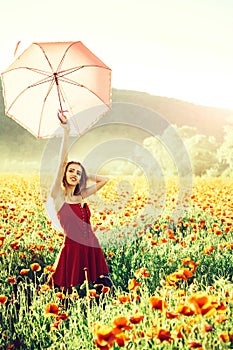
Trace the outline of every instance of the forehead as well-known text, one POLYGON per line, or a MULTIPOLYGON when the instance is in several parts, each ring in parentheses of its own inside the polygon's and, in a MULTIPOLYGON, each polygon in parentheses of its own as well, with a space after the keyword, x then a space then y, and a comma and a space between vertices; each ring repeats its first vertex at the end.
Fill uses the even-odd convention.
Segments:
POLYGON ((75 164, 70 164, 67 169, 68 170, 74 169, 73 170, 82 172, 82 169, 80 165, 78 164, 77 164, 73 163, 75 164))

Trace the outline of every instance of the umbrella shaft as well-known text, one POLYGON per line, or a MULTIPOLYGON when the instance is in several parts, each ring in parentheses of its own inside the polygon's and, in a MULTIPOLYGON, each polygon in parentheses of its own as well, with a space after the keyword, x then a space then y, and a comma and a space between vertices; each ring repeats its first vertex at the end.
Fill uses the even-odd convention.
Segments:
POLYGON ((57 87, 59 85, 58 82, 57 73, 54 73, 54 77, 57 87))
POLYGON ((54 73, 54 78, 57 88, 58 97, 61 111, 63 110, 62 107, 61 99, 60 92, 59 84, 57 76, 57 73, 54 73))

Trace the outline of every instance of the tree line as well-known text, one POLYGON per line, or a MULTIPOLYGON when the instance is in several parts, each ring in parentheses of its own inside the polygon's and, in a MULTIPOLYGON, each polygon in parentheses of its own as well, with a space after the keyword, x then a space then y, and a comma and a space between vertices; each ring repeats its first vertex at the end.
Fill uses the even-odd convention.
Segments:
MULTIPOLYGON (((191 163, 193 174, 197 176, 212 176, 217 177, 222 176, 229 177, 233 177, 233 119, 231 124, 224 126, 224 136, 222 142, 217 141, 215 137, 202 134, 199 134, 196 128, 188 126, 177 127, 176 125, 171 126, 174 128, 181 139, 186 150, 191 163)), ((145 139, 143 143, 146 148, 152 153, 160 165, 165 174, 172 175, 176 173, 176 165, 172 159, 171 152, 168 151, 166 147, 166 139, 163 134, 162 137, 150 137, 145 139)), ((176 141, 174 140, 174 147, 176 147, 176 141)), ((176 152, 175 148, 172 152, 176 152)))

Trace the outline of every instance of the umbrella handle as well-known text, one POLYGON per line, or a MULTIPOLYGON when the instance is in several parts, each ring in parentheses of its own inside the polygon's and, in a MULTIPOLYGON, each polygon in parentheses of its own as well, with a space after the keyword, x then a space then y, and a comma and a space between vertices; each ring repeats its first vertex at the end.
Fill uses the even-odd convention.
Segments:
POLYGON ((65 111, 61 110, 60 110, 57 112, 57 116, 59 120, 62 124, 67 124, 67 118, 64 114, 64 113, 69 111, 63 110, 65 111), (65 121, 60 117, 62 116, 66 118, 66 121, 65 121))

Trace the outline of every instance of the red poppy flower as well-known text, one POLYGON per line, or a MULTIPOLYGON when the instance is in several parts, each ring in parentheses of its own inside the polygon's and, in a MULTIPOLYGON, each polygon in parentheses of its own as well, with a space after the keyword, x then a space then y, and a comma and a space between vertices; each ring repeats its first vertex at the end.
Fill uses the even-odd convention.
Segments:
POLYGON ((65 298, 65 294, 61 292, 57 292, 56 295, 56 297, 60 299, 60 300, 64 300, 65 298))
POLYGON ((94 297, 98 297, 99 295, 99 293, 98 295, 96 289, 89 289, 88 296, 94 298, 94 297))
POLYGON ((20 249, 19 242, 17 241, 15 241, 11 243, 10 246, 11 248, 15 250, 19 250, 20 249))
POLYGON ((107 350, 114 345, 115 335, 113 328, 105 325, 95 325, 94 328, 94 342, 97 347, 103 350, 107 350))
POLYGON ((59 314, 56 316, 56 319, 57 321, 62 320, 67 320, 68 319, 68 315, 64 312, 59 314))
POLYGON ((10 276, 6 279, 8 283, 9 282, 11 284, 16 284, 17 282, 15 277, 11 276, 10 276))
POLYGON ((144 316, 145 315, 134 314, 136 315, 131 316, 129 319, 129 321, 133 324, 137 324, 141 322, 143 320, 144 316))
POLYGON ((101 290, 102 293, 108 293, 110 290, 110 288, 106 286, 103 286, 101 290))
POLYGON ((124 303, 130 302, 130 297, 127 295, 120 295, 119 294, 118 299, 120 302, 121 303, 123 304, 124 303))
POLYGON ((55 270, 54 266, 49 265, 49 266, 44 267, 44 273, 47 274, 51 272, 55 272, 55 270))
POLYGON ((166 311, 166 318, 170 319, 174 319, 177 318, 175 319, 179 318, 179 314, 178 313, 166 311))
POLYGON ((138 283, 134 278, 132 280, 131 278, 128 282, 128 289, 131 290, 135 289, 136 288, 142 284, 138 283))
POLYGON ((164 330, 165 329, 160 329, 157 335, 157 337, 161 342, 165 341, 172 342, 170 341, 174 339, 172 337, 171 339, 171 335, 170 331, 164 330))
POLYGON ((40 271, 41 270, 41 266, 37 263, 34 263, 30 265, 32 271, 40 271))
POLYGON ((129 319, 127 317, 123 316, 120 316, 118 317, 113 320, 113 325, 117 328, 123 330, 121 329, 128 330, 132 329, 132 326, 129 325, 129 319))
POLYGON ((58 321, 56 320, 51 326, 50 324, 50 329, 53 330, 59 330, 59 327, 61 323, 61 322, 59 319, 58 321))
POLYGON ((147 277, 151 275, 150 274, 147 270, 147 269, 143 267, 144 268, 141 268, 135 271, 137 272, 134 273, 137 278, 143 277, 147 277))
POLYGON ((180 304, 179 304, 177 308, 177 312, 181 314, 186 316, 190 316, 194 315, 194 311, 188 306, 180 304))
POLYGON ((45 313, 49 315, 58 315, 59 309, 57 305, 58 304, 53 303, 49 303, 46 307, 45 309, 45 313))
POLYGON ((131 339, 126 335, 123 333, 119 333, 121 334, 117 334, 115 337, 115 340, 118 346, 120 347, 124 347, 127 341, 131 339))
POLYGON ((23 269, 20 271, 20 275, 27 275, 29 273, 30 269, 23 269))
POLYGON ((158 310, 163 311, 166 307, 167 309, 167 304, 165 300, 162 299, 155 296, 151 296, 153 297, 150 297, 148 302, 150 307, 152 308, 150 309, 160 309, 158 310))
POLYGON ((1 294, 0 297, 0 304, 5 304, 7 302, 8 298, 7 296, 1 294))
POLYGON ((213 299, 212 296, 207 295, 202 293, 197 293, 192 295, 191 295, 188 300, 190 308, 197 314, 212 316, 216 311, 216 307, 218 306, 213 299))
POLYGON ((188 344, 189 348, 198 348, 199 350, 203 349, 201 343, 194 341, 188 341, 188 344))

